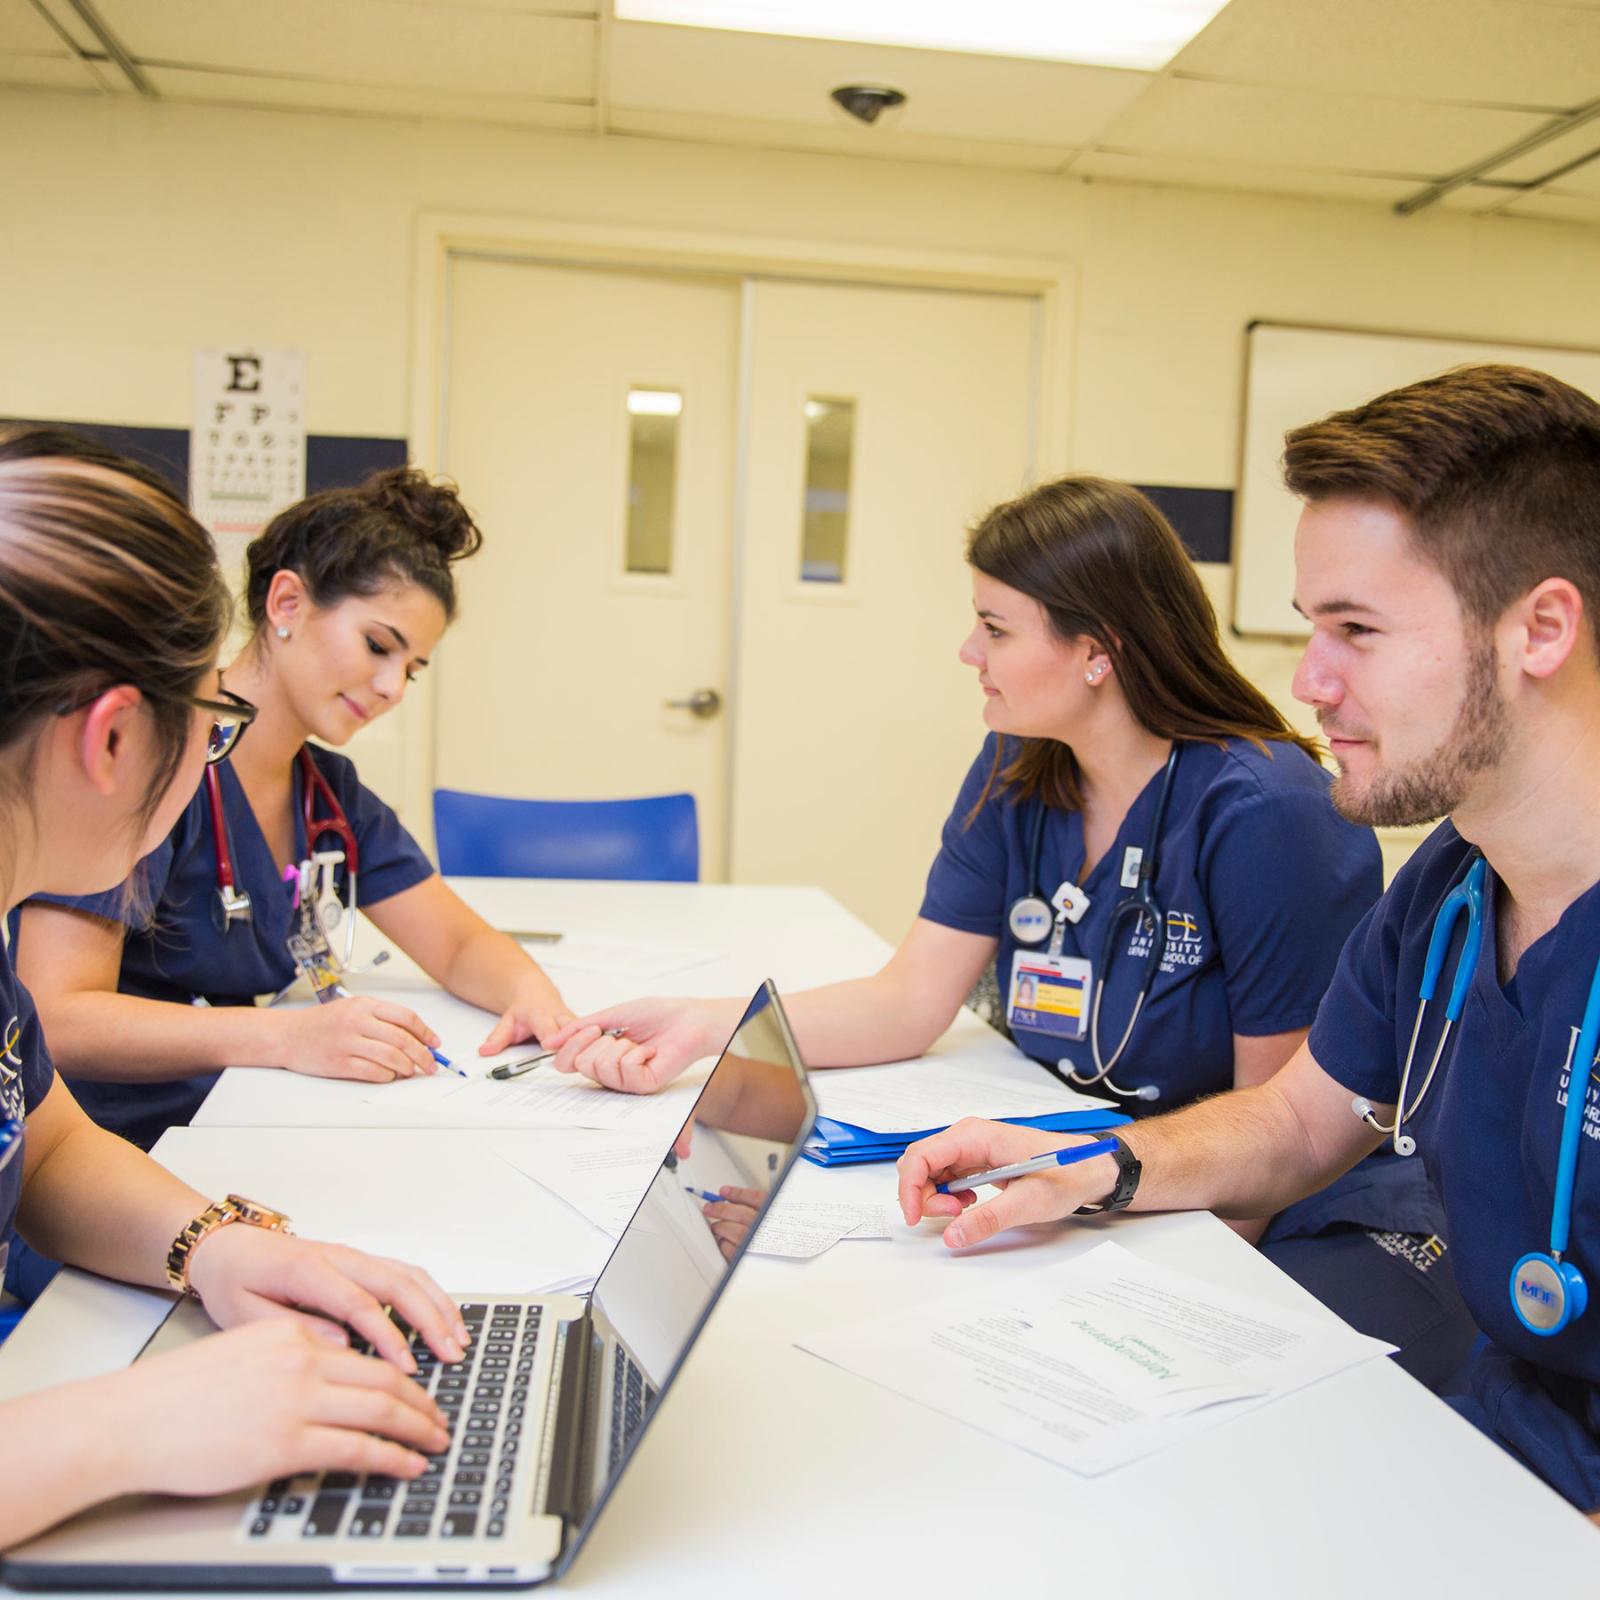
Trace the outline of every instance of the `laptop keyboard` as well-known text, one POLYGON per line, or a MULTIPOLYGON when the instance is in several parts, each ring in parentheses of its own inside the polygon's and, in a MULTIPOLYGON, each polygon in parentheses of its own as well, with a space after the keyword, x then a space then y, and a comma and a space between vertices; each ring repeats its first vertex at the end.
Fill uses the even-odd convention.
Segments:
POLYGON ((614 1474, 620 1465, 626 1449, 643 1424, 644 1417, 655 1397, 655 1390, 647 1384, 642 1370, 619 1341, 614 1352, 611 1421, 609 1448, 609 1472, 614 1474))
MULTIPOLYGON (((409 1344, 419 1367, 415 1378, 438 1403, 451 1435, 451 1448, 430 1458, 423 1476, 409 1481, 381 1475, 332 1472, 275 1480, 249 1508, 245 1532, 250 1540, 351 1538, 409 1540, 504 1537, 508 1523, 511 1487, 524 1436, 525 1411, 540 1331, 541 1307, 517 1304, 466 1304, 459 1308, 473 1338, 461 1363, 441 1363, 414 1331, 409 1344)), ((363 1340, 352 1339, 354 1350, 372 1353, 363 1340)))

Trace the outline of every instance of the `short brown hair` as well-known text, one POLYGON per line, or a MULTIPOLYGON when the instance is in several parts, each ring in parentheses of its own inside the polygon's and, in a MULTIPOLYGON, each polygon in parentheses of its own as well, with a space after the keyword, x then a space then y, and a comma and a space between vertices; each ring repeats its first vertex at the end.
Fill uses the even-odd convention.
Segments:
POLYGON ((1287 433, 1283 462, 1285 485, 1308 503, 1341 498, 1384 503, 1409 519, 1416 552, 1446 575, 1470 620, 1493 623, 1520 596, 1548 577, 1567 577, 1581 592, 1592 632, 1600 618, 1600 403, 1547 373, 1506 365, 1474 365, 1411 384, 1287 433))
MULTIPOLYGON (((970 566, 1041 604, 1056 635, 1066 641, 1088 636, 1115 659, 1119 683, 1132 715, 1146 730, 1161 737, 1221 744, 1230 737, 1293 744, 1316 756, 1315 742, 1294 732, 1270 701, 1240 674, 1222 648, 1214 611, 1178 536, 1154 503, 1129 485, 1092 476, 1074 476, 1047 483, 991 510, 973 530, 967 554, 970 566)), ((1083 808, 1076 759, 1068 746, 1046 738, 1024 739, 1008 765, 1001 754, 1016 741, 997 742, 996 766, 973 814, 984 804, 997 780, 1010 786, 1017 801, 1039 793, 1048 804, 1073 811, 1083 808)))

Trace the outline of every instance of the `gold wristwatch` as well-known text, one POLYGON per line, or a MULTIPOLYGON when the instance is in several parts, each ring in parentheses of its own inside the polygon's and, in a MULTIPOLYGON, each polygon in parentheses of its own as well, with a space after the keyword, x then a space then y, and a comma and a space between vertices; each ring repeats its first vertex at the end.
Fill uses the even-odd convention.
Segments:
POLYGON ((211 1204, 188 1224, 173 1241, 166 1260, 166 1273, 170 1286, 181 1294, 193 1294, 189 1279, 189 1268, 194 1249, 201 1240, 219 1228, 238 1222, 272 1231, 290 1234, 289 1220, 285 1215, 236 1194, 229 1194, 225 1200, 211 1204))

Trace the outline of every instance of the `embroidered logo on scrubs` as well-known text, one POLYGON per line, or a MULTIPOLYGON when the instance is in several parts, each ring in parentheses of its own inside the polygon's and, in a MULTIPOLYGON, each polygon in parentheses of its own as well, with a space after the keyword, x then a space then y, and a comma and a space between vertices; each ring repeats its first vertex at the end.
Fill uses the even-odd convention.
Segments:
MULTIPOLYGON (((1181 968, 1193 968, 1202 965, 1206 959, 1204 939, 1196 913, 1174 909, 1165 912, 1166 942, 1160 970, 1168 975, 1181 968)), ((1150 946, 1148 924, 1142 922, 1127 946, 1127 954, 1138 959, 1147 956, 1150 946)))
POLYGON ((20 1042, 21 1030, 19 1016, 14 1015, 5 1026, 3 1048, 0 1052, 0 1118, 19 1118, 23 1115, 24 1100, 20 1070, 23 1064, 17 1048, 20 1042))
MULTIPOLYGON (((1595 1071, 1600 1065, 1600 1053, 1591 1064, 1589 1078, 1586 1088, 1587 1099, 1585 1108, 1583 1130, 1587 1137, 1600 1141, 1600 1081, 1600 1072, 1595 1071)), ((1569 1031, 1569 1042, 1566 1060, 1559 1076, 1556 1100, 1558 1107, 1566 1108, 1574 1055, 1580 1031, 1579 1027, 1573 1025, 1569 1031)))

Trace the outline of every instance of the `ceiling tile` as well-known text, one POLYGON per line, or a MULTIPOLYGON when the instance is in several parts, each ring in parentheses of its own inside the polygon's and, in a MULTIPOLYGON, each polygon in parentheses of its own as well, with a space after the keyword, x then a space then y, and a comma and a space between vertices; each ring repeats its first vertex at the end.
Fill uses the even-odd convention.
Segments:
POLYGON ((1180 155, 1249 162, 1267 150, 1282 164, 1373 174, 1427 175, 1448 173, 1526 135, 1549 120, 1543 114, 1401 102, 1387 99, 1175 80, 1157 82, 1132 106, 1111 120, 1096 139, 1098 145, 1128 153, 1180 155))
POLYGON ((1176 187, 1191 187, 1391 202, 1401 199, 1416 188, 1413 180, 1337 173, 1294 167, 1133 155, 1099 150, 1085 151, 1067 170, 1070 177, 1176 187))
POLYGON ((818 126, 642 108, 612 106, 607 127, 615 134, 765 148, 863 155, 884 159, 1004 168, 1054 173, 1075 151, 1055 145, 1034 145, 902 132, 892 128, 851 126, 841 114, 840 126, 818 126))
POLYGON ((847 83, 890 85, 907 93, 907 103, 869 131, 1062 146, 1079 146, 1154 81, 1150 74, 1115 69, 699 29, 618 23, 613 29, 608 99, 614 106, 801 125, 816 129, 861 128, 829 100, 831 89, 847 83))
POLYGON ((102 92, 103 85, 90 66, 68 56, 49 56, 0 54, 0 86, 102 92))
POLYGON ((442 90, 330 83, 285 77, 233 74, 177 68, 151 67, 144 70, 159 94, 166 100, 232 105, 327 110, 412 118, 425 117, 588 131, 593 125, 593 108, 520 97, 442 90))
POLYGON ((193 66, 378 86, 411 86, 493 95, 521 95, 557 99, 580 99, 592 96, 596 29, 592 20, 410 0, 276 0, 269 6, 254 0, 97 0, 104 19, 139 61, 171 66, 193 66))
POLYGON ((1517 218, 1563 221, 1600 226, 1600 196, 1584 197, 1540 191, 1518 199, 1504 215, 1517 218))
POLYGON ((1600 118, 1551 140, 1523 156, 1495 167, 1492 171, 1493 178, 1509 181, 1536 182, 1572 163, 1583 159, 1600 150, 1600 118))
POLYGON ((1523 3, 1517 0, 1294 0, 1234 0, 1172 61, 1171 71, 1284 87, 1545 108, 1569 108, 1600 94, 1600 9, 1523 3))
POLYGON ((1600 158, 1565 174, 1550 184, 1544 192, 1553 194, 1600 198, 1600 158))
POLYGON ((0 0, 0 54, 67 55, 67 47, 59 35, 39 13, 30 0, 0 0))

